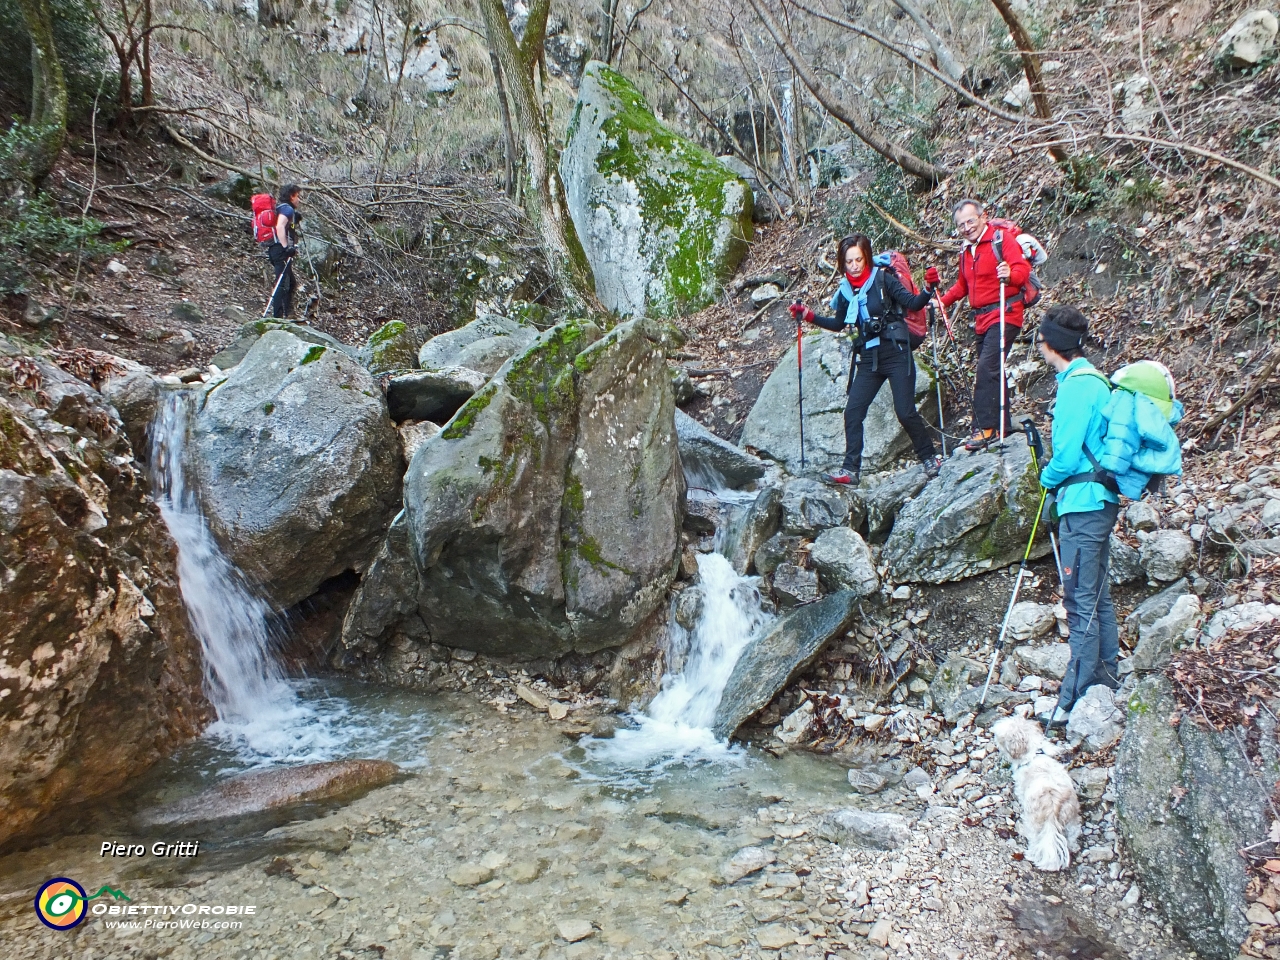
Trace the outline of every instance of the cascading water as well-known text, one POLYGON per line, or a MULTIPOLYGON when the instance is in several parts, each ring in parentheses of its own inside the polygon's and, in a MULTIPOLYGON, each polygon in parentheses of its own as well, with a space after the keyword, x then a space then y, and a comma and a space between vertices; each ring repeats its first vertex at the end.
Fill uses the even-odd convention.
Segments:
POLYGON ((714 552, 698 556, 699 581, 689 589, 697 591, 700 609, 694 627, 687 631, 672 619, 670 661, 680 667, 663 678, 662 689, 643 714, 634 715, 635 728, 619 730, 612 739, 587 744, 588 755, 614 767, 659 771, 675 763, 743 759, 743 753, 716 737, 710 728, 729 678, 743 650, 770 625, 774 617, 764 609, 757 578, 739 576, 724 554, 732 552, 736 535, 755 495, 729 490, 721 477, 710 476, 704 471, 687 476, 691 490, 698 489, 717 497, 727 515, 718 529, 714 552))
POLYGON ((270 606, 252 590, 215 542, 187 479, 184 459, 191 418, 191 399, 187 392, 174 390, 164 398, 152 429, 151 469, 153 490, 165 521, 178 547, 178 573, 182 597, 203 651, 206 692, 217 713, 218 721, 207 731, 248 760, 296 762, 327 759, 335 742, 333 713, 322 714, 301 701, 275 659, 270 606))

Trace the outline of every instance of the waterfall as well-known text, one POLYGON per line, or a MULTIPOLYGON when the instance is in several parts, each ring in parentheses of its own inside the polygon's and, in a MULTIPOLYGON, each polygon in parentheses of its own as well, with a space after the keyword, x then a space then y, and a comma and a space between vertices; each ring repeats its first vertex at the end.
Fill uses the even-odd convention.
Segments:
POLYGON ((226 741, 242 754, 256 755, 259 760, 298 762, 327 758, 334 739, 329 727, 334 717, 321 716, 299 700, 294 686, 286 679, 276 659, 271 607, 224 555, 212 535, 186 474, 186 446, 190 428, 192 399, 187 391, 173 390, 164 395, 152 429, 151 467, 152 489, 164 519, 178 547, 178 573, 181 595, 203 652, 205 690, 219 718, 207 734, 226 741))
POLYGON ((736 548, 736 536, 755 495, 728 490, 722 478, 708 478, 704 471, 696 476, 696 487, 716 496, 724 507, 713 553, 698 555, 698 581, 685 589, 697 591, 698 614, 693 628, 687 631, 673 618, 669 628, 672 641, 667 664, 674 669, 663 678, 662 689, 643 713, 631 716, 636 727, 617 731, 613 739, 586 744, 589 756, 631 770, 660 771, 673 764, 702 761, 741 760, 744 754, 714 736, 711 727, 725 687, 742 652, 772 624, 773 616, 764 609, 758 578, 739 576, 724 554, 736 548))

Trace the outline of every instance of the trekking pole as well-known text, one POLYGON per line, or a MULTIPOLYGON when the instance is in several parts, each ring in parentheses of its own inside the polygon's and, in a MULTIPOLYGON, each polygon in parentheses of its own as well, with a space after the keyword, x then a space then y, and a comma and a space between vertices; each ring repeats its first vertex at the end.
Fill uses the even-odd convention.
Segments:
POLYGON ((1007 633, 1012 611, 1016 603, 1020 588, 1026 573, 1029 555, 1037 533, 1040 516, 1043 510, 1047 490, 1043 486, 1032 531, 1023 557, 1020 563, 1013 591, 1001 626, 992 660, 978 705, 979 710, 984 706, 995 669, 1006 642, 1007 633))
MULTIPOLYGON (((800 452, 800 459, 802 471, 806 467, 804 429, 803 394, 803 375, 802 352, 803 322, 798 315, 797 320, 797 357, 799 424, 800 452)), ((802 301, 796 300, 794 305, 800 305, 802 301)))
POLYGON ((937 393, 939 420, 939 431, 943 457, 947 457, 945 425, 941 381, 937 349, 936 326, 936 315, 934 304, 930 302, 929 309, 930 335, 935 382, 937 393))
MULTIPOLYGON (((1022 421, 1022 425, 1026 433, 1033 460, 1033 464, 1038 478, 1044 458, 1044 447, 1042 438, 1034 423, 1029 417, 1022 421)), ((1049 534, 1060 584, 1063 585, 1063 573, 1060 553, 1056 536, 1050 523, 1049 528, 1049 534)), ((1048 500, 1047 491, 1042 487, 1046 494, 1042 498, 1042 512, 1044 508, 1044 502, 1048 500)))
POLYGON ((935 289, 934 294, 934 303, 936 303, 942 314, 949 339, 954 343, 955 341, 951 320, 946 307, 942 302, 940 296, 935 289))
POLYGON ((271 293, 266 302, 262 318, 266 318, 272 303, 287 269, 293 258, 293 257, 286 258, 285 268, 281 270, 280 274, 271 293))
POLYGON ((1006 393, 1007 386, 1005 365, 1006 301, 1004 281, 998 277, 999 291, 999 318, 1000 340, 999 374, 1000 378, 999 391, 999 412, 1000 420, 999 437, 1000 445, 1002 449, 1005 441, 1006 393))

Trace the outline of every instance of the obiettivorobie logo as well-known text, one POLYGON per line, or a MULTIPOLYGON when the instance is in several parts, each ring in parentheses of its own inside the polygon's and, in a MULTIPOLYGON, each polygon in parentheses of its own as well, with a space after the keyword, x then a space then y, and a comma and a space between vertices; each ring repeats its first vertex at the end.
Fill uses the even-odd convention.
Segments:
POLYGON ((100 897, 109 896, 117 900, 127 900, 131 899, 120 890, 104 885, 91 895, 87 895, 83 887, 75 881, 68 878, 56 877, 41 886, 34 900, 35 911, 42 923, 55 930, 69 930, 83 921, 87 913, 87 903, 100 897))

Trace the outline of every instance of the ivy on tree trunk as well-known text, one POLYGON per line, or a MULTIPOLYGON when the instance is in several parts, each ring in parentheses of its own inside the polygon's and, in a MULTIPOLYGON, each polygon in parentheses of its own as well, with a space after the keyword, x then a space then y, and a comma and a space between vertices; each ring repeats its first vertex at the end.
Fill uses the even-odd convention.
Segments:
POLYGON ((53 37, 51 14, 47 0, 18 0, 31 40, 32 60, 31 125, 35 134, 25 151, 22 175, 37 186, 49 175, 61 151, 66 135, 68 97, 65 76, 53 37))

